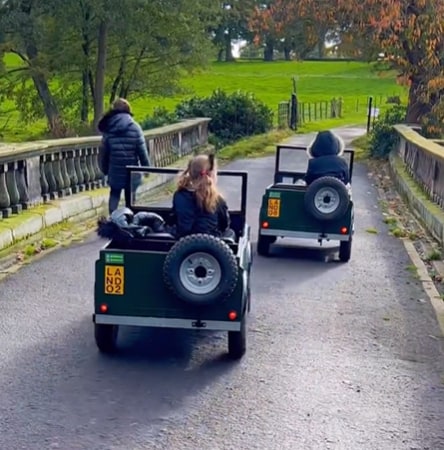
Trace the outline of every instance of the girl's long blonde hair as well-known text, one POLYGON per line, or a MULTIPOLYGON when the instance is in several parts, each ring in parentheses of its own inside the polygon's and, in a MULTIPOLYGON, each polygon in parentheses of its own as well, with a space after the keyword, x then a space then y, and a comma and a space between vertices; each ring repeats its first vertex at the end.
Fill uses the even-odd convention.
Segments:
POLYGON ((214 155, 210 154, 211 155, 198 155, 189 161, 187 168, 179 177, 177 186, 178 190, 186 189, 194 191, 196 197, 197 205, 206 212, 213 213, 216 211, 220 196, 216 186, 216 176, 217 170, 214 155))

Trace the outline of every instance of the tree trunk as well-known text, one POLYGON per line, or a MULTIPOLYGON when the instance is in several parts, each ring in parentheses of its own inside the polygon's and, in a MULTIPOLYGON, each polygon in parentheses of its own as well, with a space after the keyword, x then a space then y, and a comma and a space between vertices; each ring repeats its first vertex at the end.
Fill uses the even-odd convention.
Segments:
POLYGON ((125 83, 125 79, 123 83, 127 85, 124 87, 125 95, 120 97, 126 98, 128 97, 131 91, 134 86, 134 82, 138 73, 146 51, 146 46, 143 46, 140 51, 135 62, 132 70, 126 78, 127 78, 126 83, 125 83))
POLYGON ((226 62, 230 62, 234 61, 234 59, 232 51, 232 46, 231 33, 228 33, 224 35, 225 49, 225 60, 226 62))
MULTIPOLYGON (((46 77, 38 70, 32 70, 32 79, 35 87, 42 102, 44 111, 48 124, 51 135, 55 137, 64 137, 66 133, 66 128, 63 123, 55 100, 51 93, 46 77)), ((32 44, 27 44, 27 55, 32 66, 34 65, 33 61, 37 58, 38 54, 37 48, 32 44)))
POLYGON ((54 98, 51 93, 46 78, 40 73, 36 73, 31 77, 38 92, 40 100, 42 101, 45 114, 47 118, 49 128, 52 136, 58 138, 66 136, 66 128, 62 120, 54 98))
POLYGON ((122 98, 127 98, 129 93, 129 84, 124 81, 126 80, 122 79, 120 86, 119 93, 119 97, 122 98))
POLYGON ((89 88, 88 69, 84 69, 82 73, 82 96, 80 116, 82 124, 83 123, 87 123, 88 121, 89 105, 89 88))
POLYGON ((284 58, 286 61, 290 61, 291 59, 291 49, 290 47, 284 46, 284 58))
POLYGON ((318 57, 320 58, 324 58, 325 54, 325 43, 324 38, 325 40, 325 35, 324 37, 320 37, 318 41, 318 57))
MULTIPOLYGON (((114 101, 117 95, 117 92, 122 81, 126 64, 126 55, 122 55, 120 60, 118 72, 114 80, 112 85, 111 90, 109 101, 110 105, 114 101)), ((119 96, 121 96, 120 93, 119 96)))
POLYGON ((89 62, 91 50, 89 33, 90 13, 89 8, 82 2, 80 2, 82 13, 82 49, 84 58, 82 76, 82 95, 80 116, 82 123, 88 123, 89 113, 90 77, 90 71, 89 62))
POLYGON ((266 45, 264 51, 264 61, 270 62, 268 61, 273 61, 274 57, 274 40, 270 38, 267 38, 266 43, 266 45))
POLYGON ((94 118, 93 123, 94 129, 97 129, 98 122, 103 115, 104 109, 105 76, 106 70, 107 24, 103 21, 99 24, 98 37, 98 42, 97 59, 95 79, 94 100, 94 118))
POLYGON ((94 99, 95 97, 95 90, 94 79, 92 71, 89 68, 88 73, 88 77, 90 92, 91 98, 94 99))
POLYGON ((318 37, 318 41, 317 45, 318 51, 318 57, 320 58, 324 58, 325 56, 325 41, 327 33, 324 27, 319 28, 318 37))
POLYGON ((26 55, 31 69, 31 77, 40 99, 41 100, 51 134, 56 137, 62 137, 66 135, 66 128, 63 123, 55 100, 52 95, 46 78, 36 63, 38 59, 38 49, 35 40, 33 19, 31 18, 32 2, 28 1, 23 1, 20 6, 20 11, 28 17, 27 27, 24 27, 22 36, 25 46, 26 55))
POLYGON ((430 107, 421 102, 418 98, 419 96, 420 84, 419 80, 412 79, 411 84, 409 90, 409 94, 407 110, 406 117, 406 123, 417 124, 421 123, 421 118, 430 111, 430 107))

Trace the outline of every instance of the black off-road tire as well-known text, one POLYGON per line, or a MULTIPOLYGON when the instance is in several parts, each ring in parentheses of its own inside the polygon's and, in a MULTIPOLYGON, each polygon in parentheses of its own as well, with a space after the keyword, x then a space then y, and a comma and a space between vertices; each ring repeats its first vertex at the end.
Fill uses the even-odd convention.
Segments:
POLYGON ((274 236, 266 236, 258 234, 257 249, 257 253, 262 256, 269 256, 270 250, 270 246, 275 242, 277 238, 274 236))
POLYGON ((241 359, 246 352, 247 346, 247 324, 246 315, 245 313, 243 319, 241 323, 241 331, 228 331, 228 354, 231 359, 236 360, 241 359))
POLYGON ((239 270, 236 258, 233 252, 227 244, 219 238, 205 234, 193 234, 185 237, 179 240, 170 250, 165 260, 163 268, 163 275, 164 281, 169 290, 175 294, 182 301, 195 305, 208 305, 224 300, 232 294, 236 287, 238 280, 239 270), (198 253, 209 255, 212 259, 217 261, 220 272, 220 280, 211 291, 204 293, 193 292, 184 285, 185 279, 181 281, 181 267, 184 262, 193 255, 198 253))
POLYGON ((96 344, 100 352, 108 354, 115 353, 117 349, 118 325, 98 324, 94 324, 94 331, 96 344))
POLYGON ((352 236, 350 236, 350 240, 348 241, 342 241, 340 242, 339 253, 339 260, 342 262, 347 262, 349 261, 351 257, 352 241, 352 236))
POLYGON ((316 180, 309 185, 304 196, 304 203, 306 211, 314 218, 320 221, 331 221, 339 219, 344 216, 348 209, 350 201, 350 197, 347 188, 343 182, 336 178, 327 176, 316 180), (325 189, 326 193, 324 199, 330 202, 331 197, 328 194, 329 191, 335 193, 335 198, 338 203, 336 208, 330 212, 322 212, 316 205, 316 197, 325 189))

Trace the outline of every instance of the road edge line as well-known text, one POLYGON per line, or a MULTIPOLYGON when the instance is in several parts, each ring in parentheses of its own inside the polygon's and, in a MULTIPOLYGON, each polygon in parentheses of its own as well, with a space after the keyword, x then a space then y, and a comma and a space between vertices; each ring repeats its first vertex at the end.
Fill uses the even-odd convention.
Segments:
POLYGON ((417 269, 419 278, 424 290, 428 297, 433 308, 443 337, 444 337, 444 302, 428 272, 426 267, 412 242, 408 240, 403 239, 404 246, 412 262, 417 269))

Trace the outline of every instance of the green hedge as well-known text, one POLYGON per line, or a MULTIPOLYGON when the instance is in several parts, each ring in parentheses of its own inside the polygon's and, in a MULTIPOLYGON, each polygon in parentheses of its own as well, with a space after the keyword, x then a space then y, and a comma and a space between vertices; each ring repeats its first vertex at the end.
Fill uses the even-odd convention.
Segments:
POLYGON ((218 148, 224 147, 245 137, 265 133, 273 128, 273 112, 264 103, 257 99, 253 94, 240 91, 229 94, 221 90, 216 90, 210 97, 194 97, 178 104, 174 112, 169 112, 163 108, 157 108, 152 115, 146 118, 141 124, 143 129, 149 129, 176 122, 181 119, 197 117, 208 117, 212 119, 209 125, 210 136, 209 141, 218 148))

